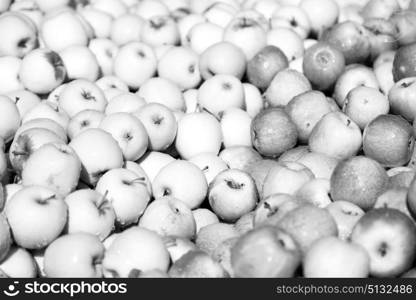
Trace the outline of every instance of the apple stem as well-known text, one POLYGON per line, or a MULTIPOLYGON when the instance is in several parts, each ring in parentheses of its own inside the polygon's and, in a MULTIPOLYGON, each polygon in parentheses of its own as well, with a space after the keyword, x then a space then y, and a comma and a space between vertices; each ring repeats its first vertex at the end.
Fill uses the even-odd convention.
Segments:
POLYGON ((37 202, 40 204, 42 204, 42 205, 47 203, 47 201, 48 201, 55 198, 57 196, 54 194, 48 197, 43 199, 39 199, 37 202))

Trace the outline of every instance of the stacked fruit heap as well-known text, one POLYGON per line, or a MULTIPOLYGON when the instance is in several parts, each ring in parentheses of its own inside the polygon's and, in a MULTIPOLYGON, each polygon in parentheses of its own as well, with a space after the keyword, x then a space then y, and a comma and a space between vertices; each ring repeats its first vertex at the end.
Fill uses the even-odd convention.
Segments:
POLYGON ((0 208, 0 274, 7 277, 317 277, 416 277, 416 160, 414 120, 416 116, 416 0, 89 0, 1 0, 0 5, 0 208))

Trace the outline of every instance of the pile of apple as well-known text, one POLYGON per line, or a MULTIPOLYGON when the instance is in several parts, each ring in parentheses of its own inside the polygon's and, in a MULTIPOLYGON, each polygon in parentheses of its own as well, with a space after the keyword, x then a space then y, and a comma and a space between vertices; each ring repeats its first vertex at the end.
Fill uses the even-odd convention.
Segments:
POLYGON ((339 277, 416 277, 416 149, 416 0, 14 0, 0 0, 0 275, 6 277, 339 277))

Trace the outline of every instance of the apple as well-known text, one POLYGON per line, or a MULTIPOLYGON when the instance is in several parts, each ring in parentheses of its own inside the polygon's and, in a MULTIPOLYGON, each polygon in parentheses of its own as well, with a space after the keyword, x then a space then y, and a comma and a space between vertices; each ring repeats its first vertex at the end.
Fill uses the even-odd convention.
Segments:
POLYGON ((101 129, 87 129, 74 138, 69 145, 72 147, 80 159, 82 164, 81 176, 81 180, 90 185, 95 185, 98 181, 102 174, 106 173, 109 170, 116 168, 121 168, 123 164, 123 154, 116 140, 108 133, 101 129))
POLYGON ((285 106, 296 96, 308 91, 312 89, 311 85, 307 78, 302 74, 292 69, 286 69, 277 73, 271 82, 264 95, 265 98, 270 107, 274 107, 285 106))
POLYGON ((177 130, 177 123, 173 113, 170 109, 165 106, 161 104, 155 103, 149 103, 140 108, 135 115, 141 121, 144 126, 149 137, 149 149, 155 151, 163 151, 167 149, 174 141, 176 136, 177 130))
POLYGON ((46 101, 42 101, 30 110, 26 113, 22 119, 22 124, 26 123, 35 119, 44 118, 52 120, 58 123, 62 128, 66 129, 68 125, 69 121, 69 116, 64 112, 59 110, 57 105, 53 103, 46 101))
POLYGON ((287 150, 291 149, 296 145, 298 137, 298 132, 296 126, 286 112, 280 108, 269 108, 262 111, 252 120, 251 127, 251 137, 254 148, 262 155, 268 157, 277 157, 287 150))
POLYGON ((257 206, 253 214, 252 224, 255 228, 260 227, 265 225, 276 226, 287 213, 291 211, 300 206, 301 202, 293 196, 288 194, 281 194, 277 193, 264 198, 257 206))
POLYGON ((0 18, 0 38, 2 41, 0 48, 0 56, 9 56, 23 57, 38 46, 37 33, 37 29, 32 20, 25 15, 19 12, 4 12, 0 18))
POLYGON ((115 168, 105 173, 98 181, 96 187, 96 191, 105 197, 111 204, 113 206, 116 218, 116 224, 124 227, 136 223, 145 210, 150 199, 150 195, 145 182, 145 178, 139 176, 132 171, 120 168, 115 168))
POLYGON ((412 168, 408 167, 397 167, 399 168, 394 168, 387 171, 387 173, 389 177, 389 187, 393 189, 399 188, 397 189, 403 188, 408 189, 410 186, 416 174, 416 173, 412 168))
POLYGON ((363 9, 362 13, 365 19, 376 18, 385 19, 389 19, 392 15, 394 13, 400 10, 400 8, 399 4, 397 0, 390 1, 386 1, 384 0, 380 1, 370 0, 363 8, 363 9))
POLYGON ((105 112, 108 115, 115 113, 125 112, 126 113, 137 113, 144 105, 145 107, 146 102, 143 98, 134 93, 128 92, 124 92, 120 94, 111 98, 110 102, 107 105, 105 112))
POLYGON ((116 217, 113 206, 108 200, 106 195, 103 195, 93 190, 87 189, 78 190, 70 194, 64 199, 68 207, 68 219, 67 230, 68 234, 79 233, 88 233, 97 236, 102 241, 106 239, 110 234, 113 231, 116 217))
POLYGON ((4 12, 8 10, 10 6, 12 1, 11 0, 8 0, 4 1, 1 3, 0 10, 2 12, 4 12))
POLYGON ((149 45, 138 42, 131 42, 119 48, 113 62, 114 65, 113 70, 114 74, 127 84, 131 89, 138 89, 143 83, 154 75, 157 69, 157 60, 153 49, 149 45))
POLYGON ((387 114, 390 110, 390 105, 388 100, 386 96, 376 89, 363 86, 352 89, 348 94, 344 102, 343 111, 350 118, 359 126, 361 130, 364 130, 366 126, 379 116, 387 114))
POLYGON ((60 56, 66 69, 68 79, 72 80, 77 79, 85 79, 90 81, 94 81, 98 79, 100 71, 100 67, 97 59, 94 53, 86 46, 82 46, 74 45, 75 46, 70 46, 59 52, 59 56, 60 56))
POLYGON ((232 5, 222 2, 217 2, 219 3, 214 3, 207 8, 204 12, 204 14, 203 14, 208 21, 212 23, 220 26, 224 28, 231 22, 233 18, 237 11, 237 9, 232 5))
POLYGON ((408 45, 416 42, 415 33, 416 35, 416 24, 414 20, 415 14, 415 10, 401 10, 394 13, 390 19, 398 33, 396 36, 398 41, 400 45, 408 45))
POLYGON ((227 164, 221 158, 216 155, 212 153, 201 153, 190 158, 188 161, 194 164, 200 168, 203 172, 207 181, 208 185, 212 182, 217 175, 223 171, 227 170, 228 168, 227 164))
POLYGON ((400 80, 393 85, 388 94, 388 98, 390 103, 392 113, 400 115, 409 121, 413 121, 416 116, 416 108, 410 100, 416 92, 416 77, 408 77, 400 80))
MULTIPOLYGON (((243 9, 238 11, 237 12, 234 16, 236 18, 246 18, 255 20, 258 23, 262 26, 265 31, 268 31, 270 27, 269 20, 264 14, 252 8, 244 8, 243 6, 243 9)), ((272 12, 268 12, 266 13, 270 13, 272 12)))
POLYGON ((30 128, 19 134, 19 136, 14 139, 10 147, 9 154, 9 159, 12 167, 17 173, 21 173, 27 161, 34 152, 44 145, 50 143, 63 143, 64 141, 56 134, 52 131, 48 129, 42 128, 30 128))
POLYGON ((46 14, 40 28, 40 36, 46 47, 54 51, 58 52, 70 46, 78 45, 81 46, 86 46, 89 41, 89 36, 81 18, 76 12, 68 8, 64 8, 62 9, 52 10, 46 14))
POLYGON ((259 278, 270 277, 277 278, 293 276, 301 261, 301 255, 297 244, 289 234, 279 229, 267 226, 265 226, 249 232, 239 239, 231 250, 231 263, 235 277, 244 277, 259 278))
POLYGON ((191 239, 196 235, 196 223, 191 210, 187 205, 187 204, 173 197, 164 197, 155 199, 146 209, 140 219, 138 226, 144 228, 154 231, 162 236, 172 236, 191 239))
POLYGON ((402 79, 416 76, 416 43, 414 43, 409 45, 399 48, 396 53, 394 58, 393 67, 393 76, 395 82, 399 81, 402 79))
POLYGON ((329 100, 322 92, 318 91, 309 91, 294 97, 287 105, 285 108, 285 110, 289 116, 296 127, 298 134, 298 138, 301 143, 307 143, 312 131, 318 122, 327 114, 333 111, 332 107, 329 100))
POLYGON ((265 105, 265 102, 263 98, 259 89, 255 86, 251 84, 247 83, 243 83, 244 94, 245 102, 245 109, 250 116, 252 118, 253 118, 263 110, 265 105))
POLYGON ((38 274, 37 266, 35 261, 32 255, 26 250, 22 248, 14 246, 11 249, 5 259, 0 263, 0 267, 1 271, 5 273, 9 278, 36 278, 38 274))
POLYGON ((309 35, 311 27, 310 23, 309 18, 304 9, 295 5, 288 5, 284 4, 278 9, 274 12, 271 21, 272 28, 281 27, 286 27, 296 32, 302 39, 306 39, 309 35))
POLYGON ((416 218, 416 194, 415 189, 416 187, 415 180, 413 180, 410 185, 408 189, 407 198, 407 207, 409 210, 414 219, 416 218))
POLYGON ((290 65, 286 56, 281 49, 270 44, 261 50, 248 62, 247 67, 247 77, 249 82, 258 88, 262 90, 267 89, 272 81, 276 74, 285 69, 290 65))
POLYGON ((347 21, 336 24, 331 29, 324 33, 322 39, 332 45, 343 53, 345 58, 346 64, 359 63, 365 62, 371 54, 371 46, 368 32, 366 28, 362 25, 356 22, 352 21, 347 21))
POLYGON ((330 204, 326 208, 332 216, 337 224, 338 232, 338 237, 342 240, 348 240, 355 225, 365 213, 360 207, 355 204, 351 202, 345 201, 337 201, 330 204))
POLYGON ((303 265, 303 272, 305 277, 310 278, 365 278, 369 276, 370 268, 370 257, 366 250, 361 246, 356 244, 341 240, 335 237, 328 237, 320 240, 313 244, 311 248, 307 252, 304 258, 303 265))
POLYGON ((284 26, 277 26, 267 32, 267 45, 276 47, 280 48, 287 58, 290 63, 295 61, 301 58, 304 54, 304 47, 302 38, 293 30, 284 26))
POLYGON ((326 42, 320 41, 308 48, 305 52, 302 68, 304 74, 315 88, 321 90, 327 90, 333 87, 345 69, 345 59, 342 52, 332 45, 326 42))
POLYGON ((152 196, 152 187, 151 182, 148 176, 145 171, 137 162, 127 161, 124 164, 123 168, 133 172, 141 178, 146 186, 150 196, 151 194, 152 196))
POLYGON ((227 277, 226 272, 219 263, 215 261, 212 257, 202 251, 196 250, 195 251, 191 251, 182 256, 182 257, 173 264, 168 273, 170 277, 175 278, 223 278, 227 277))
POLYGON ((130 42, 136 42, 140 41, 141 31, 145 21, 143 18, 135 14, 130 13, 121 15, 112 22, 110 33, 110 37, 112 41, 119 46, 125 45, 130 42))
POLYGON ((94 33, 94 36, 99 39, 109 38, 110 37, 113 24, 113 17, 109 14, 103 11, 94 8, 90 6, 88 6, 78 10, 79 13, 92 28, 94 33))
POLYGON ((153 182, 154 179, 161 169, 167 165, 171 162, 176 161, 173 157, 168 154, 160 152, 155 151, 151 151, 147 153, 138 161, 139 164, 148 176, 150 182, 153 182))
POLYGON ((199 89, 198 94, 198 102, 201 108, 212 114, 218 118, 226 110, 230 108, 244 108, 245 101, 244 100, 244 90, 241 81, 236 77, 229 75, 215 75, 204 82, 199 89))
POLYGON ((239 236, 239 234, 233 225, 224 223, 215 223, 206 226, 200 229, 197 235, 196 240, 196 246, 201 250, 205 252, 211 256, 215 250, 222 242, 231 238, 235 238, 239 236))
POLYGON ((388 177, 386 172, 382 166, 376 161, 370 158, 362 156, 358 156, 339 163, 331 177, 331 187, 330 196, 335 201, 348 201, 354 203, 364 210, 369 210, 374 207, 378 197, 386 190, 388 183, 388 177))
POLYGON ((347 159, 357 154, 361 147, 362 143, 362 136, 361 131, 357 124, 344 114, 340 112, 332 112, 327 114, 316 124, 311 133, 309 139, 309 147, 312 151, 328 155, 338 159, 347 159))
POLYGON ((97 85, 92 82, 85 79, 77 79, 67 84, 60 94, 58 105, 59 106, 59 110, 64 112, 71 118, 80 112, 84 110, 90 109, 99 111, 104 112, 107 104, 107 101, 101 89, 97 85))
POLYGON ((53 242, 61 233, 66 225, 67 217, 67 206, 62 198, 56 195, 54 191, 44 187, 38 186, 29 186, 24 188, 16 193, 7 203, 4 211, 12 232, 14 240, 18 246, 28 249, 41 249, 53 242))
POLYGON ((200 55, 210 47, 218 43, 223 41, 224 29, 217 25, 211 23, 207 21, 198 20, 189 30, 185 37, 185 43, 189 44, 190 48, 200 55))
POLYGON ((197 166, 187 161, 182 160, 178 160, 170 163, 161 169, 153 181, 153 192, 156 199, 163 196, 172 196, 182 201, 192 209, 198 208, 206 197, 208 188, 204 174, 197 166))
POLYGON ((395 277, 402 274, 412 268, 415 257, 416 241, 416 228, 414 222, 404 214, 397 210, 387 208, 375 209, 365 214, 356 225, 351 235, 351 241, 364 247, 367 251, 370 257, 370 274, 375 277, 395 277))
POLYGON ((235 228, 239 235, 242 235, 254 229, 254 211, 252 211, 242 216, 234 225, 235 228))
POLYGON ((149 138, 145 127, 140 120, 128 113, 115 113, 106 116, 100 123, 99 128, 111 134, 112 136, 117 142, 123 154, 124 159, 133 161, 137 160, 144 155, 148 147, 149 138))
POLYGON ((200 54, 199 63, 199 68, 201 75, 204 80, 207 80, 216 75, 230 75, 235 77, 241 80, 243 77, 246 70, 246 58, 244 52, 237 46, 232 43, 224 41, 222 41, 209 47, 203 52, 200 54))
POLYGON ((340 76, 337 81, 334 88, 334 98, 340 107, 342 107, 347 96, 349 92, 355 88, 360 86, 364 86, 372 88, 379 89, 379 84, 376 76, 373 70, 363 65, 354 64, 347 67, 344 72, 340 76))
POLYGON ((326 208, 332 201, 329 194, 330 192, 330 181, 327 179, 317 178, 319 179, 314 179, 308 182, 304 185, 297 191, 295 195, 297 199, 302 202, 309 203, 321 208, 326 208))
POLYGON ((16 106, 19 111, 20 116, 23 118, 25 114, 41 102, 41 100, 39 96, 34 93, 24 89, 20 90, 18 90, 8 93, 7 96, 8 97, 15 102, 16 106))
POLYGON ((19 72, 19 77, 25 88, 35 93, 41 94, 45 94, 50 92, 64 82, 67 73, 67 69, 64 64, 63 57, 55 52, 47 49, 36 49, 27 54, 23 59, 19 72), (34 70, 42 70, 41 74, 32 72, 34 70))
POLYGON ((47 97, 45 102, 48 103, 50 103, 52 107, 57 108, 58 106, 60 95, 62 91, 67 85, 67 83, 64 83, 60 85, 52 91, 51 91, 47 97))
POLYGON ((74 191, 79 181, 81 169, 81 163, 78 157, 70 147, 64 144, 58 143, 51 143, 44 145, 35 151, 26 161, 22 171, 22 184, 25 186, 37 185, 46 187, 52 190, 56 191, 57 195, 64 197, 73 191, 74 191))
POLYGON ((218 154, 220 150, 222 142, 222 135, 221 126, 215 117, 210 114, 205 112, 195 113, 187 114, 179 121, 175 143, 176 148, 181 157, 185 159, 189 159, 194 156, 204 153, 209 153, 218 154))
POLYGON ((104 247, 98 238, 93 235, 85 233, 75 233, 62 236, 49 245, 46 250, 44 256, 44 270, 47 277, 64 278, 75 277, 84 278, 88 277, 92 278, 101 277, 102 273, 101 263, 104 256, 104 247))
POLYGON ((193 251, 198 250, 196 246, 193 242, 186 238, 174 236, 164 236, 163 238, 171 259, 172 263, 174 263, 179 260, 182 256, 191 251, 193 251))
POLYGON ((19 111, 16 104, 7 96, 0 96, 0 137, 6 142, 8 142, 13 139, 13 138, 21 123, 21 119, 19 111))
POLYGON ((393 22, 389 20, 377 19, 369 19, 364 22, 364 27, 368 30, 369 34, 370 41, 371 47, 371 53, 370 58, 374 60, 376 58, 381 54, 398 48, 398 40, 397 42, 398 31, 393 22))
POLYGON ((415 141, 414 133, 409 123, 400 116, 392 115, 381 115, 368 124, 364 132, 363 147, 365 155, 376 160, 384 166, 389 167, 395 167, 402 166, 408 163, 413 152, 415 141))
POLYGON ((248 18, 242 17, 238 17, 231 20, 224 30, 223 35, 224 41, 230 42, 241 48, 245 55, 247 60, 251 60, 254 56, 257 53, 266 45, 267 41, 267 36, 266 32, 260 24, 256 20, 248 18))
POLYGON ((304 11, 307 15, 309 19, 312 32, 316 35, 319 36, 327 29, 333 26, 337 22, 340 12, 340 8, 337 1, 331 0, 325 0, 321 1, 317 0, 303 0, 300 2, 300 6, 304 11))
POLYGON ((199 208, 192 211, 196 226, 196 233, 198 234, 200 230, 206 226, 213 224, 216 224, 220 222, 216 214, 211 211, 211 210, 204 208, 199 208))
POLYGON ((330 180, 334 170, 338 164, 339 160, 335 158, 321 153, 313 152, 309 152, 294 161, 301 164, 309 168, 316 178, 325 179, 330 180))
POLYGON ((185 104, 181 90, 178 85, 171 81, 171 80, 159 77, 155 77, 149 79, 144 82, 137 93, 137 95, 145 99, 146 103, 157 103, 162 104, 166 106, 170 109, 174 111, 183 111, 185 107, 185 104))
POLYGON ((0 91, 3 95, 13 91, 20 90, 24 88, 21 82, 18 77, 18 76, 22 62, 22 60, 16 57, 12 56, 4 56, 0 58, 0 91))
POLYGON ((213 211, 221 220, 228 222, 234 222, 254 209, 258 200, 258 193, 253 179, 246 173, 240 170, 233 169, 229 170, 226 170, 217 175, 210 185, 208 193, 208 200, 213 211))
POLYGON ((262 198, 265 198, 274 194, 281 193, 285 193, 291 195, 293 195, 308 182, 316 177, 313 174, 308 168, 301 164, 293 162, 288 162, 286 163, 281 163, 271 168, 266 177, 265 178, 262 191, 262 198))
POLYGON ((145 21, 142 26, 140 38, 142 42, 152 47, 163 45, 174 45, 178 44, 180 39, 178 27, 176 23, 170 16, 166 15, 157 15, 159 16, 154 16, 145 21))
POLYGON ((3 260, 8 254, 11 248, 11 246, 13 242, 10 230, 10 226, 8 222, 4 213, 3 213, 1 214, 0 215, 0 234, 1 232, 0 239, 0 259, 3 260))
POLYGON ((390 188, 383 193, 383 194, 379 196, 374 206, 375 209, 382 208, 389 208, 398 210, 405 214, 411 218, 412 218, 411 212, 409 211, 407 197, 408 199, 408 189, 404 188, 390 188))
MULTIPOLYGON (((202 14, 190 13, 185 16, 181 17, 177 22, 180 38, 180 44, 184 46, 189 46, 190 42, 189 38, 189 34, 191 30, 195 25, 203 23, 209 24, 214 26, 214 28, 219 28, 221 31, 221 27, 205 21, 206 21, 206 19, 202 14)), ((198 54, 202 54, 199 51, 198 54)))
MULTIPOLYGON (((132 8, 134 9, 134 13, 135 13, 143 18, 148 19, 149 19, 155 16, 162 15, 169 15, 169 8, 166 3, 161 1, 148 0, 144 0, 137 3, 137 1, 134 1, 135 3, 132 8)), ((167 1, 170 2, 175 2, 173 1, 167 1)))
POLYGON ((107 278, 127 278, 132 273, 139 271, 145 272, 156 269, 166 272, 168 269, 170 261, 169 254, 161 237, 154 232, 144 228, 136 227, 131 227, 117 236, 105 253, 105 256, 102 264, 104 276, 107 278))
POLYGON ((241 146, 236 146, 225 149, 220 152, 219 157, 226 163, 229 168, 234 169, 244 170, 253 163, 261 161, 262 159, 261 155, 251 147, 241 146))
POLYGON ((305 204, 288 212, 280 221, 278 227, 290 234, 298 244, 301 252, 305 255, 314 243, 321 239, 332 236, 337 236, 338 232, 337 225, 334 219, 326 209, 319 208, 311 204, 305 204))
POLYGON ((234 277, 234 273, 231 262, 231 252, 233 248, 238 240, 238 238, 232 238, 222 242, 214 251, 212 254, 212 258, 219 263, 220 263, 223 268, 228 274, 231 278, 234 277))
POLYGON ((267 19, 271 19, 272 15, 273 15, 274 11, 278 10, 281 6, 280 0, 279 2, 272 0, 254 0, 252 1, 247 1, 245 2, 243 7, 245 8, 252 9, 260 13, 267 19))
MULTIPOLYGON (((99 67, 99 74, 101 75, 109 76, 113 74, 114 60, 117 54, 119 49, 116 44, 112 41, 108 39, 101 38, 97 38, 91 40, 88 46, 91 52, 95 55, 96 61, 99 67)), ((120 79, 117 80, 121 81, 120 79)), ((125 86, 124 82, 123 83, 125 86)))
POLYGON ((251 134, 251 127, 252 119, 249 114, 245 111, 241 109, 237 108, 227 108, 222 115, 220 123, 221 125, 223 140, 223 144, 225 148, 236 146, 245 146, 252 147, 251 134))
POLYGON ((95 110, 90 109, 86 109, 79 112, 72 117, 68 125, 67 129, 68 135, 71 140, 84 131, 88 129, 98 128, 105 116, 105 113, 95 110))
POLYGON ((160 77, 168 79, 175 83, 177 86, 183 90, 187 90, 198 86, 201 80, 201 76, 199 68, 199 58, 197 54, 192 50, 188 48, 182 47, 173 47, 168 50, 167 51, 158 62, 157 72, 160 77))
POLYGON ((255 161, 247 165, 243 170, 244 171, 252 177, 255 182, 257 188, 258 194, 262 195, 264 181, 270 171, 274 166, 278 165, 280 164, 276 161, 271 159, 261 159, 263 160, 255 161))

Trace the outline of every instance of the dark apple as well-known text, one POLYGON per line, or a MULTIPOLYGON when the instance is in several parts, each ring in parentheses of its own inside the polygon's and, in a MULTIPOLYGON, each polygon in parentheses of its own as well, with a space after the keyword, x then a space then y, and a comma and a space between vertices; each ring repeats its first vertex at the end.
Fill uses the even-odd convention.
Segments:
POLYGON ((343 53, 334 46, 326 42, 319 42, 306 50, 303 62, 303 70, 305 75, 309 80, 314 88, 323 91, 331 88, 335 83, 344 70, 345 66, 345 59, 343 53))
POLYGON ((392 115, 381 115, 368 124, 364 131, 363 138, 363 149, 366 156, 377 161, 385 167, 396 167, 403 166, 409 162, 414 148, 415 139, 412 127, 405 119, 400 116, 392 115))
POLYGON ((276 74, 289 66, 289 63, 287 58, 281 49, 272 45, 268 45, 259 52, 248 62, 247 69, 247 77, 249 82, 257 87, 262 90, 267 89, 276 74))
POLYGON ((412 77, 416 77, 416 43, 414 43, 409 45, 401 47, 396 53, 393 63, 393 73, 394 81, 396 82, 404 78, 412 77))

